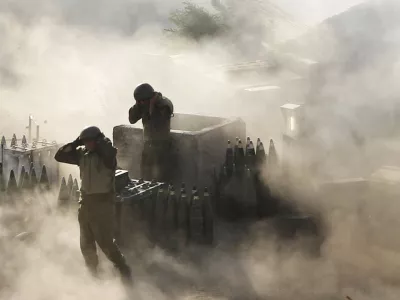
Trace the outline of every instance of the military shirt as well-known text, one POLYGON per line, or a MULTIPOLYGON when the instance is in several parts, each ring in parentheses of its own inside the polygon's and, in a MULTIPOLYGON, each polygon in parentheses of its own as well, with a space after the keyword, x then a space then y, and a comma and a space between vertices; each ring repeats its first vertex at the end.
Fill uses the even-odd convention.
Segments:
POLYGON ((103 138, 97 142, 96 151, 90 151, 83 147, 74 147, 73 143, 66 144, 57 151, 55 158, 58 162, 79 165, 80 172, 82 196, 87 195, 112 193, 116 190, 114 186, 115 182, 116 156, 117 149, 113 147, 111 141, 107 138, 103 138))
POLYGON ((173 105, 171 101, 160 93, 158 95, 155 101, 154 106, 152 109, 148 107, 136 104, 129 109, 129 123, 134 124, 141 119, 142 119, 143 128, 145 141, 150 141, 165 140, 169 138, 170 128, 170 121, 173 114, 173 105))

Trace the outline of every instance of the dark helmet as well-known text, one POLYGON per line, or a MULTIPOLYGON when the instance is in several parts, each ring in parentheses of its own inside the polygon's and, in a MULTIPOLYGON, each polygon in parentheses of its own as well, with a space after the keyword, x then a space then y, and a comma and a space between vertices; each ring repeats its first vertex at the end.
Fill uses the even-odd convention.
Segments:
POLYGON ((90 126, 85 128, 84 128, 80 134, 80 136, 79 136, 81 140, 93 140, 97 138, 97 137, 101 135, 101 132, 99 128, 95 126, 90 126))
POLYGON ((144 101, 148 100, 152 98, 155 92, 153 88, 150 84, 146 83, 142 83, 136 87, 133 94, 136 101, 144 101))

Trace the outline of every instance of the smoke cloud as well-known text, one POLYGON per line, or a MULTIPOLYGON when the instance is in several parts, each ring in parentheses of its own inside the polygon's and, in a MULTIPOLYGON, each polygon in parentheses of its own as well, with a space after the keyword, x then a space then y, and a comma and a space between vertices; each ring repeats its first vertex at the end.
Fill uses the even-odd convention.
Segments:
MULTIPOLYGON (((41 135, 49 140, 64 142, 74 139, 84 125, 99 125, 109 137, 115 125, 127 123, 128 109, 133 103, 132 92, 135 85, 141 82, 149 82, 174 102, 177 111, 210 115, 242 116, 248 124, 249 134, 266 140, 272 137, 280 142, 283 125, 279 106, 287 102, 311 101, 307 116, 309 133, 301 157, 294 155, 291 159, 295 174, 300 173, 308 181, 324 178, 365 176, 383 164, 398 164, 398 149, 395 142, 398 131, 398 118, 389 119, 398 112, 399 40, 398 6, 395 1, 373 1, 360 8, 360 18, 332 19, 295 42, 272 45, 284 67, 271 76, 251 74, 239 82, 216 70, 215 66, 235 62, 233 53, 221 42, 215 41, 194 45, 186 41, 167 39, 160 30, 168 26, 168 12, 180 5, 180 1, 140 1, 136 0, 92 1, 41 0, 33 2, 18 0, 2 0, 0 6, 0 133, 9 136, 15 133, 22 137, 30 112, 41 127, 41 135), (319 73, 303 76, 301 89, 292 78, 294 70, 285 70, 288 65, 283 52, 320 61, 319 73), (281 91, 267 92, 244 98, 236 92, 244 85, 281 85, 281 91), (310 169, 318 169, 318 178, 314 177, 310 169), (368 24, 372 27, 364 28, 361 24, 368 24)), ((399 294, 398 281, 399 244, 395 243, 397 223, 394 213, 399 209, 396 200, 383 193, 359 200, 359 190, 340 195, 331 190, 329 196, 316 194, 314 190, 296 189, 302 182, 293 186, 298 206, 307 205, 321 212, 329 230, 320 258, 309 258, 301 250, 301 245, 281 245, 265 224, 257 224, 245 231, 230 235, 233 229, 223 227, 219 245, 214 250, 190 249, 185 257, 174 258, 160 249, 137 249, 127 254, 137 278, 136 290, 139 299, 192 299, 196 295, 206 295, 213 299, 342 299, 347 295, 355 300, 374 299, 397 299, 399 294)), ((78 226, 75 214, 62 216, 54 211, 56 194, 24 196, 32 202, 21 215, 21 208, 0 206, 1 247, 0 299, 123 299, 125 292, 104 259, 105 280, 97 283, 86 272, 79 249, 78 226), (18 240, 13 237, 24 231, 36 232, 32 240, 18 240)))

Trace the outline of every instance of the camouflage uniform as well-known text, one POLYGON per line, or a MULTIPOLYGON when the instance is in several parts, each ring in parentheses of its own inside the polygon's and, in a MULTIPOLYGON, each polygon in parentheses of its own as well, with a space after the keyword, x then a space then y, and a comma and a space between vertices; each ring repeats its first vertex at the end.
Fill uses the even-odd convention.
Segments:
POLYGON ((130 279, 131 275, 131 271, 117 245, 114 238, 114 202, 115 198, 114 183, 116 163, 116 150, 108 138, 102 137, 98 140, 96 149, 93 153, 84 148, 77 147, 76 142, 67 144, 60 148, 54 158, 59 162, 78 165, 80 169, 81 185, 81 197, 80 206, 78 212, 78 217, 80 228, 80 247, 86 264, 91 272, 97 274, 98 258, 96 248, 96 242, 106 256, 120 272, 124 279, 130 279))
POLYGON ((141 169, 142 177, 147 180, 156 179, 160 181, 167 181, 171 175, 170 170, 172 169, 171 156, 171 152, 172 144, 170 134, 170 123, 173 112, 173 105, 171 101, 160 93, 159 92, 156 99, 152 110, 149 106, 136 104, 129 109, 129 123, 134 124, 141 119, 142 120, 144 131, 144 146, 142 154, 141 169))

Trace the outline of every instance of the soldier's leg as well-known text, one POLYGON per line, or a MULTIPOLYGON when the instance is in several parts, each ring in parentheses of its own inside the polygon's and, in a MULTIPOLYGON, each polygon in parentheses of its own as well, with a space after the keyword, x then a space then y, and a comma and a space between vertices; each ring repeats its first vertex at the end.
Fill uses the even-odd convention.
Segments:
POLYGON ((145 180, 151 180, 151 155, 150 150, 151 152, 151 146, 149 142, 145 142, 143 148, 141 159, 141 165, 140 163, 141 171, 141 177, 145 180))
POLYGON ((78 211, 78 218, 80 230, 80 248, 85 261, 85 263, 89 270, 93 275, 97 275, 98 259, 96 248, 95 237, 90 226, 90 222, 87 210, 87 207, 84 206, 84 204, 81 204, 78 211))
POLYGON ((158 180, 161 181, 166 182, 170 182, 172 181, 171 164, 171 151, 170 142, 168 141, 161 141, 158 146, 156 152, 157 162, 158 180))
POLYGON ((148 174, 148 180, 158 179, 157 178, 157 143, 152 141, 147 150, 147 154, 148 174))
POLYGON ((114 203, 115 202, 101 199, 96 207, 96 211, 92 221, 92 226, 95 238, 97 243, 106 256, 114 265, 119 271, 124 280, 131 280, 131 270, 127 263, 125 258, 118 246, 114 237, 114 203))

